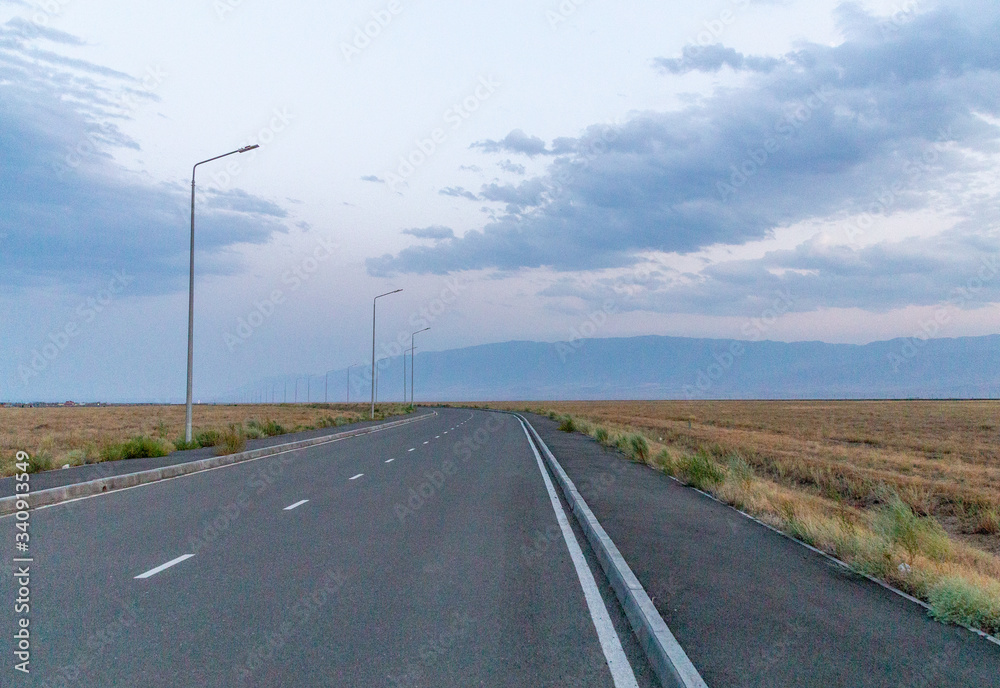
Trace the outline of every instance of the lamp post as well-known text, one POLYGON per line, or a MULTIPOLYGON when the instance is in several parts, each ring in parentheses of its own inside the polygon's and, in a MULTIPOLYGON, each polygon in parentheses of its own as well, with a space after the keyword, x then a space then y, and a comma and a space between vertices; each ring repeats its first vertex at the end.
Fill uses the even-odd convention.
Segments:
POLYGON ((410 369, 411 375, 410 396, 411 406, 414 406, 414 381, 415 383, 414 368, 415 363, 414 360, 415 349, 414 340, 415 334, 427 331, 432 328, 428 327, 421 330, 411 333, 411 346, 410 350, 411 356, 411 362, 410 369))
POLYGON ((194 257, 195 235, 195 174, 198 166, 233 154, 247 152, 260 147, 256 144, 243 147, 225 154, 196 163, 192 169, 191 196, 191 219, 189 289, 188 340, 187 363, 187 381, 185 427, 185 442, 192 442, 192 411, 193 389, 193 319, 194 297, 194 257))
POLYGON ((377 300, 382 297, 401 292, 402 288, 376 296, 373 300, 373 327, 372 350, 372 373, 371 408, 371 419, 374 420, 375 398, 375 386, 376 364, 375 352, 376 330, 376 308, 377 300))

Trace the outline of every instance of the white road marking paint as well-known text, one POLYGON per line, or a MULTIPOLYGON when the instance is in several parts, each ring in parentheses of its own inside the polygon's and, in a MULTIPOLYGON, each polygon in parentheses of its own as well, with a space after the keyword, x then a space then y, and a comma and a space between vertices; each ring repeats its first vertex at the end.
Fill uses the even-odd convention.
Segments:
POLYGON ((416 451, 415 450, 415 448, 411 448, 407 451, 410 452, 416 451))
POLYGON ((155 568, 148 571, 135 577, 135 579, 147 579, 163 571, 188 559, 192 558, 195 554, 186 554, 155 568))
POLYGON ((394 459, 390 459, 383 462, 387 464, 392 462, 396 460, 394 459))
POLYGON ((284 508, 283 510, 288 511, 295 509, 300 506, 301 506, 309 501, 308 499, 304 499, 291 505, 284 508))
POLYGON ((429 441, 426 441, 422 443, 425 445, 429 444, 429 441))
POLYGON ((352 480, 352 481, 358 479, 364 475, 363 473, 360 473, 349 479, 352 480))
POLYGON ((434 437, 436 438, 434 439, 438 439, 442 436, 439 435, 434 437))
POLYGON ((522 422, 522 427, 543 478, 554 511, 582 587, 587 605, 616 688, 638 688, 634 673, 626 657, 619 638, 602 599, 592 572, 585 559, 538 451, 532 442, 526 427, 522 422))

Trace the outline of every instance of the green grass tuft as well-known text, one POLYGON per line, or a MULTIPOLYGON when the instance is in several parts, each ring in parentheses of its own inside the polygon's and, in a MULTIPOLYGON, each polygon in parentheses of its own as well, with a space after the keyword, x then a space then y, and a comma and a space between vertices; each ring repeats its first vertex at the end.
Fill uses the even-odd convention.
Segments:
POLYGON ((959 623, 986 631, 993 634, 1000 634, 1000 586, 995 586, 992 591, 978 587, 961 577, 945 577, 932 586, 928 596, 931 607, 930 616, 944 622, 959 623))
POLYGON ((703 449, 695 454, 683 457, 678 463, 678 474, 686 483, 699 489, 706 491, 723 482, 725 478, 725 474, 719 465, 703 449))

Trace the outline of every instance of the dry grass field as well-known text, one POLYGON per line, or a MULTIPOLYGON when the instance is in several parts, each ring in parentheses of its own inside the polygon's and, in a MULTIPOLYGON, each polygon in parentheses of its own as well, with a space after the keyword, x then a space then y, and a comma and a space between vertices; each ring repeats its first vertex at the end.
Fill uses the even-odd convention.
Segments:
POLYGON ((855 566, 931 603, 939 619, 965 622, 996 634, 1000 627, 1000 401, 730 401, 668 402, 562 402, 489 404, 496 408, 539 411, 562 418, 564 428, 585 432, 637 459, 680 478, 855 566))
MULTIPOLYGON (((114 449, 135 438, 150 438, 161 451, 172 452, 184 437, 184 406, 145 406, 0 408, 0 476, 13 474, 15 452, 23 450, 54 468, 67 464, 91 463, 115 457, 114 449)), ((234 425, 246 434, 254 421, 262 425, 272 420, 276 428, 287 432, 342 424, 368 418, 368 407, 363 404, 268 404, 262 405, 196 406, 194 410, 194 432, 196 436, 210 431, 222 435, 234 425)), ((400 414, 404 409, 398 405, 380 405, 380 416, 400 414)))

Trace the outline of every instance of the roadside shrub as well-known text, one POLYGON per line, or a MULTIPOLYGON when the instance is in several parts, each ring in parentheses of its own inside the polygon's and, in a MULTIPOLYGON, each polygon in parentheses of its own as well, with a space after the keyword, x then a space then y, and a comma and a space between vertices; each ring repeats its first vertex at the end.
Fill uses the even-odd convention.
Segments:
POLYGON ((195 440, 188 442, 184 438, 179 438, 173 442, 176 451, 183 451, 187 450, 196 449, 202 446, 195 440))
POLYGON ((594 438, 601 444, 606 446, 610 444, 610 435, 607 429, 602 427, 598 427, 594 432, 594 438))
POLYGON ((707 492, 712 487, 724 482, 725 476, 722 470, 709 456, 704 450, 699 450, 696 454, 683 457, 678 463, 678 474, 687 484, 707 492))
POLYGON ((736 452, 730 456, 727 467, 728 471, 728 478, 734 481, 745 489, 749 488, 755 476, 754 470, 746 460, 736 452))
POLYGON ((566 416, 561 423, 558 428, 561 431, 569 433, 575 432, 577 428, 574 422, 574 419, 570 416, 566 416))
POLYGON ((100 455, 101 461, 113 461, 166 456, 173 450, 173 446, 160 439, 147 436, 137 436, 125 442, 109 444, 102 448, 100 455))
POLYGON ((262 427, 267 436, 274 436, 287 434, 286 428, 273 420, 267 420, 262 427))
POLYGON ((653 460, 653 463, 667 475, 672 476, 676 474, 676 466, 672 455, 668 449, 664 448, 657 454, 653 460))
POLYGON ((219 443, 216 446, 216 455, 220 456, 238 453, 246 450, 246 438, 242 431, 242 427, 234 425, 230 425, 228 429, 221 435, 219 443))
POLYGON ((920 517, 896 494, 892 493, 887 502, 876 511, 872 524, 874 530, 892 543, 902 547, 907 553, 912 561, 917 554, 921 553, 933 559, 940 560, 950 552, 951 544, 946 533, 937 521, 930 517, 920 517))
POLYGON ((626 454, 634 461, 645 463, 649 460, 650 452, 648 443, 644 436, 638 433, 634 433, 626 436, 626 454))
POLYGON ((552 420, 558 420, 559 417, 557 413, 553 410, 554 411, 549 411, 547 415, 552 420))
POLYGON ((260 439, 266 437, 267 433, 260 423, 260 422, 254 419, 248 421, 243 433, 247 439, 260 439))
POLYGON ((48 450, 39 450, 32 454, 29 454, 28 462, 28 473, 35 473, 49 470, 53 468, 53 456, 48 450))
POLYGON ((195 442, 201 447, 210 447, 218 445, 221 440, 221 433, 218 431, 213 429, 200 432, 195 435, 195 442))
POLYGON ((956 576, 949 576, 941 579, 932 586, 928 596, 931 607, 931 616, 941 621, 968 625, 993 634, 1000 632, 1000 585, 993 583, 989 587, 977 586, 964 578, 956 576))

